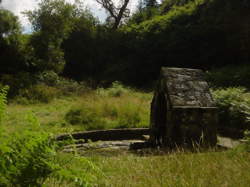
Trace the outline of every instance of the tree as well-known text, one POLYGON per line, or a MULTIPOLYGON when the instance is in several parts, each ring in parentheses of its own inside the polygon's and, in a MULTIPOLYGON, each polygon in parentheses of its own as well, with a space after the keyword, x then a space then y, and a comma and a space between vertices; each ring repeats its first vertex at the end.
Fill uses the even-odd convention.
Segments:
POLYGON ((15 34, 20 33, 20 25, 18 21, 18 17, 14 16, 10 11, 4 9, 0 9, 0 37, 3 38, 4 36, 11 35, 15 34))
POLYGON ((151 8, 156 7, 158 3, 157 2, 156 0, 144 0, 144 4, 146 8, 151 8))
POLYGON ((23 61, 23 56, 21 52, 21 27, 17 17, 11 12, 7 10, 3 9, 0 9, 0 64, 1 68, 0 73, 3 74, 12 74, 17 73, 15 72, 22 69, 26 65, 23 61))
POLYGON ((109 13, 109 15, 107 19, 108 22, 112 24, 112 29, 115 30, 118 28, 122 21, 122 19, 127 18, 129 17, 130 11, 127 7, 129 2, 129 0, 121 0, 118 6, 116 6, 112 0, 95 0, 100 4, 101 4, 104 9, 109 13))
POLYGON ((62 42, 68 37, 74 26, 75 19, 80 16, 81 10, 81 4, 71 4, 64 1, 66 0, 42 0, 39 4, 39 9, 32 11, 25 12, 32 24, 34 31, 29 44, 33 47, 34 55, 36 59, 35 65, 36 65, 38 71, 42 71, 51 70, 57 73, 62 72, 65 63, 63 50, 61 48, 62 42))

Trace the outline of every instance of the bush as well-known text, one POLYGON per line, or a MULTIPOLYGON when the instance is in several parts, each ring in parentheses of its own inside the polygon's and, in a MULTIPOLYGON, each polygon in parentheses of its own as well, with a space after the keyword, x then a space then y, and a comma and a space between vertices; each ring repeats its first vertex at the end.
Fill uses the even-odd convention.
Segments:
POLYGON ((0 148, 1 156, 0 161, 1 169, 0 167, 1 176, 0 185, 4 185, 8 186, 10 184, 17 186, 17 185, 24 186, 37 186, 40 184, 42 184, 47 177, 57 170, 56 166, 52 160, 55 154, 54 147, 53 143, 49 137, 46 133, 39 133, 27 131, 21 134, 15 134, 9 138, 1 137, 1 144, 0 148))
POLYGON ((44 84, 40 84, 29 87, 31 88, 22 89, 19 91, 19 95, 14 99, 17 103, 23 104, 27 104, 40 102, 47 103, 54 99, 55 98, 61 95, 60 90, 54 87, 48 86, 44 84))
POLYGON ((37 77, 38 81, 40 84, 44 84, 51 87, 55 87, 55 88, 59 89, 62 95, 79 95, 86 92, 87 91, 89 91, 89 89, 83 82, 79 83, 73 80, 60 77, 55 72, 51 71, 47 71, 40 73, 37 77))
POLYGON ((37 76, 37 80, 41 83, 45 84, 49 86, 56 86, 60 80, 60 78, 57 73, 56 73, 53 71, 46 71, 39 73, 37 76))
POLYGON ((111 87, 106 89, 102 88, 97 89, 97 94, 101 96, 119 97, 130 92, 131 90, 128 88, 123 86, 120 82, 116 81, 114 82, 113 82, 111 87))
POLYGON ((82 95, 82 94, 90 91, 89 87, 83 82, 79 83, 75 81, 74 80, 61 78, 57 84, 56 87, 57 88, 60 90, 61 94, 66 96, 73 95, 82 95))
MULTIPOLYGON (((6 97, 8 89, 8 87, 6 86, 1 88, 0 89, 0 131, 1 129, 1 127, 5 112, 7 101, 6 97)), ((1 131, 0 133, 1 136, 1 131)))
POLYGON ((7 93, 6 89, 3 89, 0 94, 0 113, 1 121, 0 132, 1 130, 0 139, 0 174, 0 186, 37 186, 42 183, 50 174, 54 172, 56 168, 54 164, 51 162, 51 158, 55 153, 53 149, 54 144, 49 137, 49 135, 45 133, 26 131, 22 133, 17 133, 11 136, 4 133, 3 128, 3 121, 2 121, 6 104, 6 97, 7 93))
MULTIPOLYGON (((33 116, 31 114, 26 122, 30 123, 28 129, 23 130, 20 132, 10 135, 5 132, 3 126, 3 119, 6 102, 7 88, 0 90, 0 156, 0 186, 41 186, 50 177, 51 177, 60 182, 64 181, 73 183, 77 186, 91 186, 91 183, 96 179, 90 174, 68 169, 64 169, 61 162, 57 163, 56 147, 57 147, 55 142, 51 135, 45 132, 41 131, 39 121, 33 116)), ((89 169, 88 171, 94 170, 97 171, 94 165, 85 158, 82 158, 78 160, 89 169)))
POLYGON ((244 138, 245 142, 244 149, 249 152, 250 152, 250 131, 245 131, 245 137, 244 138))
POLYGON ((247 94, 245 89, 243 88, 229 88, 225 89, 220 89, 213 91, 213 95, 215 99, 217 105, 219 109, 219 126, 222 127, 229 127, 242 130, 249 129, 250 127, 249 119, 250 113, 250 98, 249 94, 247 94))
POLYGON ((27 88, 34 84, 35 84, 36 80, 34 76, 29 73, 25 72, 18 72, 18 73, 14 75, 10 74, 5 74, 1 75, 0 79, 2 84, 4 85, 8 85, 10 88, 8 93, 8 97, 12 98, 17 95, 18 95, 19 91, 19 90, 27 88))
POLYGON ((214 87, 237 87, 241 86, 245 87, 249 89, 250 87, 250 65, 240 65, 234 66, 230 65, 232 66, 225 66, 225 67, 214 70, 207 72, 207 79, 211 86, 214 87))
POLYGON ((92 109, 88 108, 82 107, 81 108, 71 109, 65 116, 65 120, 71 124, 74 125, 81 124, 85 130, 91 130, 104 129, 106 124, 105 120, 100 117, 101 116, 92 109))

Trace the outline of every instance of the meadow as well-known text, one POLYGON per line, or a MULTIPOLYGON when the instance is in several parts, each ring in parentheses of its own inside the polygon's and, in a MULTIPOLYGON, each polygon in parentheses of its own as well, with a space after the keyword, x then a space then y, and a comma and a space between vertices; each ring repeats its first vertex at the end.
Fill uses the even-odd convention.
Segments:
MULTIPOLYGON (((46 186, 247 186, 250 182, 250 161, 249 148, 242 146, 232 150, 211 149, 207 150, 184 150, 180 148, 173 151, 163 150, 127 151, 91 151, 86 154, 77 152, 71 153, 62 153, 59 145, 54 148, 54 155, 49 159, 52 165, 49 165, 51 172, 38 182, 46 186)), ((6 112, 3 121, 2 129, 8 136, 20 134, 24 136, 23 131, 27 130, 31 132, 46 132, 51 137, 61 133, 65 133, 97 129, 102 129, 134 127, 148 127, 149 121, 150 104, 153 93, 138 91, 125 87, 118 83, 114 83, 112 87, 106 89, 102 88, 95 90, 89 90, 77 96, 64 96, 54 99, 48 103, 20 104, 15 101, 10 102, 6 107, 6 112)), ((225 109, 225 103, 241 103, 249 106, 249 93, 245 90, 241 88, 231 88, 227 90, 218 89, 213 92, 215 97, 225 109)), ((240 118, 235 114, 240 114, 242 108, 238 107, 229 109, 233 111, 230 119, 233 117, 240 118)), ((34 153, 35 157, 41 153, 34 153)), ((232 121, 231 125, 235 125, 232 121)))

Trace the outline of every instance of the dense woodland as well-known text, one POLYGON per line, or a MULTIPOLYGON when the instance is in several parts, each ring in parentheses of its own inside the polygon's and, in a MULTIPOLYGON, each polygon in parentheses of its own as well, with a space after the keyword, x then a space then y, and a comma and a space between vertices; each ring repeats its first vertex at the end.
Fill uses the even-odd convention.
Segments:
POLYGON ((160 67, 165 66, 200 68, 206 70, 222 67, 226 65, 247 65, 249 61, 250 39, 249 33, 250 29, 249 23, 250 11, 249 1, 227 0, 166 0, 159 4, 153 0, 146 0, 140 3, 136 12, 129 17, 124 17, 121 21, 118 28, 113 28, 114 21, 109 19, 104 23, 100 23, 81 3, 71 4, 67 3, 63 0, 42 0, 37 10, 25 12, 32 24, 33 32, 24 35, 21 31, 21 26, 17 17, 7 10, 0 9, 0 44, 1 82, 17 89, 36 83, 43 74, 50 76, 58 75, 79 81, 86 81, 91 87, 106 86, 115 81, 119 81, 125 84, 143 88, 152 88, 152 82, 157 79, 160 67))

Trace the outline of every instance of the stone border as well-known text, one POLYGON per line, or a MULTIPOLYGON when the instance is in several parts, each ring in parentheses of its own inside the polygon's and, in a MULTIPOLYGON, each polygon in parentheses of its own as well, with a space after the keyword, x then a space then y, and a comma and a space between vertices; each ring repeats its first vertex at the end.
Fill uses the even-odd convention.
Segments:
POLYGON ((72 133, 73 134, 62 134, 55 137, 55 140, 58 141, 67 140, 72 138, 76 140, 82 139, 88 141, 86 140, 97 141, 106 141, 125 140, 146 140, 145 135, 150 135, 150 129, 148 128, 128 128, 124 129, 118 129, 102 130, 88 131, 72 133))

